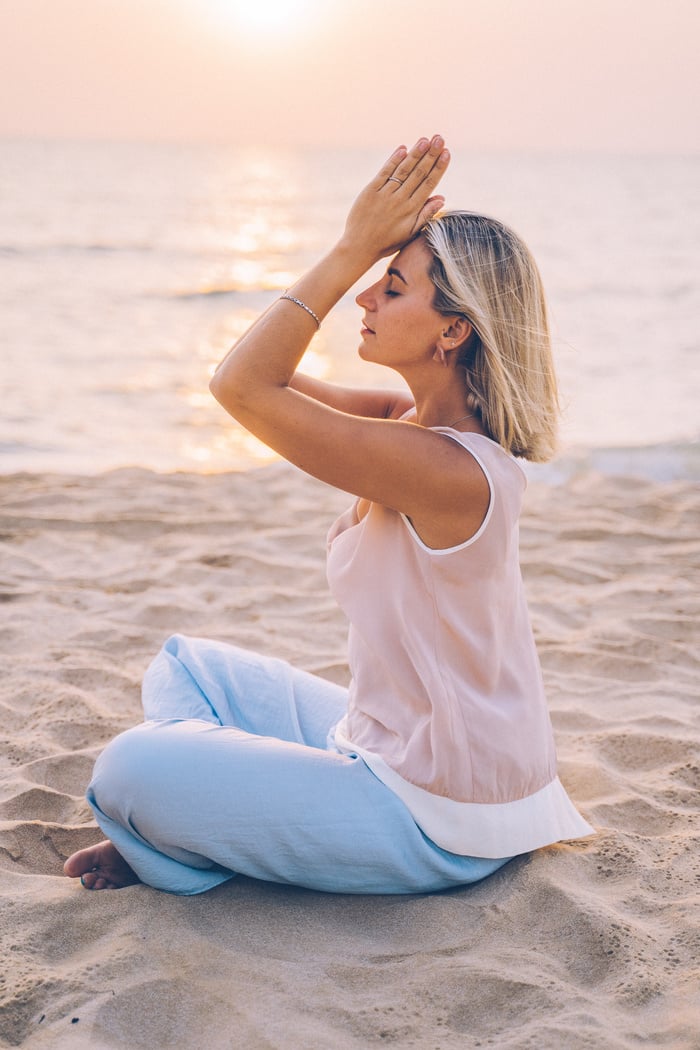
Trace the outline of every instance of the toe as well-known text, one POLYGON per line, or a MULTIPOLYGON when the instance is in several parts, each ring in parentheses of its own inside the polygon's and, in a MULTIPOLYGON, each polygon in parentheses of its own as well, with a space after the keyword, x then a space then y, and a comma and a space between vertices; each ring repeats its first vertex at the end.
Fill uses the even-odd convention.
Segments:
POLYGON ((78 851, 70 856, 65 862, 63 870, 66 875, 74 878, 82 876, 96 868, 99 862, 100 852, 99 848, 100 844, 78 851))

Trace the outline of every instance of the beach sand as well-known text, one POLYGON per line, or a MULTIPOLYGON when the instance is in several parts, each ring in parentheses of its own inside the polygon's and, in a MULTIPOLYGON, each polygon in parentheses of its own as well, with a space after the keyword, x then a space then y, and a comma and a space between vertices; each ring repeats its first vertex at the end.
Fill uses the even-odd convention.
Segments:
POLYGON ((120 470, 92 478, 22 474, 1 478, 0 874, 1 1045, 38 1048, 187 1048, 269 1050, 358 1050, 379 1045, 434 1050, 471 1047, 579 1049, 700 1046, 700 887, 699 752, 700 486, 585 476, 558 487, 530 484, 522 530, 522 561, 556 734, 562 781, 598 834, 520 858, 475 888, 415 897, 340 897, 237 878, 199 898, 177 898, 142 886, 92 894, 60 874, 64 857, 98 837, 83 795, 94 758, 111 736, 140 720, 139 685, 145 667, 171 631, 210 636, 285 657, 305 668, 345 683, 345 625, 325 586, 325 529, 349 499, 281 465, 247 473, 207 476, 120 470))

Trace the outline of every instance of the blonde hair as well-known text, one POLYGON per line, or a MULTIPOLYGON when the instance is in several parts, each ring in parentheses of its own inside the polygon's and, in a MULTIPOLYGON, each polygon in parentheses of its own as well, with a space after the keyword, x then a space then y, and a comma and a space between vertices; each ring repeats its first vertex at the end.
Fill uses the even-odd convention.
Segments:
POLYGON ((472 324, 473 332, 460 352, 459 364, 465 369, 470 405, 479 412, 488 434, 510 453, 539 463, 550 459, 555 453, 559 407, 545 299, 540 275, 529 249, 513 231, 497 220, 470 212, 457 211, 444 213, 431 220, 419 233, 434 258, 428 272, 436 290, 433 306, 444 315, 462 315, 472 324))

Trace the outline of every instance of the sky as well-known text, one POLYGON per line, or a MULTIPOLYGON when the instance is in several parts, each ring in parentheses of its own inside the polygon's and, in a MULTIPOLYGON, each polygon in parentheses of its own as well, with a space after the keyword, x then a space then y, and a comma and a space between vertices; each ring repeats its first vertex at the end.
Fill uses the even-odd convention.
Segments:
POLYGON ((376 146, 439 130, 452 145, 490 151, 700 153, 699 0, 0 0, 0 137, 116 139, 223 142, 272 145, 376 146))

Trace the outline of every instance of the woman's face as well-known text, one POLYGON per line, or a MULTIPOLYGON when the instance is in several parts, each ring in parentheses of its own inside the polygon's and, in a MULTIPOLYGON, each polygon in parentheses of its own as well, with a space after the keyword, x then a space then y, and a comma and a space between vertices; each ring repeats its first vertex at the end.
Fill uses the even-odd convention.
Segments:
POLYGON ((436 345, 446 326, 446 319, 433 308, 434 287, 428 275, 432 255, 420 238, 407 245, 393 260, 383 277, 356 297, 356 302, 364 311, 359 354, 363 359, 383 364, 401 370, 401 366, 410 366, 432 358, 436 345))

